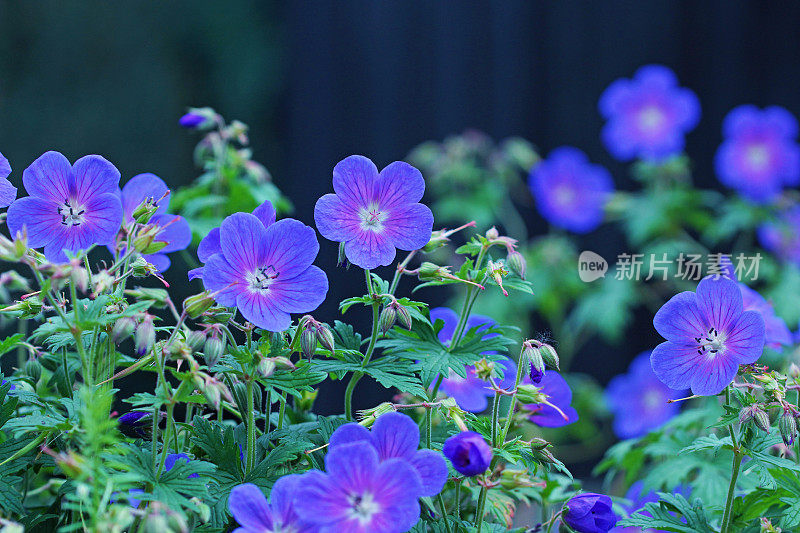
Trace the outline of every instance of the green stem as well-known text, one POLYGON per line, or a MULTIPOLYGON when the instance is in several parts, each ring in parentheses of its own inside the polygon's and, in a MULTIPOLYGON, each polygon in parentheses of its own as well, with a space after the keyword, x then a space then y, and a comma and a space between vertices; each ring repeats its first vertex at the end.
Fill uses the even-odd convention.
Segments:
POLYGON ((158 427, 160 410, 159 407, 154 407, 151 430, 152 446, 152 463, 153 471, 155 472, 157 468, 157 460, 158 454, 157 450, 158 436, 158 427))
POLYGON ((511 399, 508 412, 504 426, 500 436, 500 442, 504 443, 512 422, 516 401, 516 391, 522 379, 523 371, 523 361, 518 361, 517 370, 515 381, 514 392, 511 399))
POLYGON ((442 520, 444 523, 447 533, 452 533, 452 532, 447 515, 445 504, 441 493, 437 497, 438 504, 439 504, 442 515, 442 520))
POLYGON ((426 408, 425 429, 425 436, 426 448, 431 449, 432 431, 432 410, 431 406, 426 408))
POLYGON ((488 489, 483 485, 480 492, 478 501, 478 505, 476 513, 475 521, 477 533, 481 533, 483 522, 483 517, 485 513, 485 508, 487 496, 488 489))
POLYGON ((455 503, 455 514, 456 518, 460 521, 461 517, 460 505, 461 479, 456 479, 454 483, 455 485, 454 495, 455 503))
POLYGON ((492 410, 492 415, 491 438, 493 447, 498 447, 498 435, 499 415, 500 393, 495 391, 495 393, 492 410))
POLYGON ((286 392, 282 392, 279 401, 279 411, 277 428, 278 430, 282 429, 285 415, 286 399, 286 392))
MULTIPOLYGON (((379 316, 379 311, 380 301, 375 296, 369 269, 365 269, 366 281, 368 293, 372 299, 372 330, 368 347, 361 364, 362 369, 368 364, 372 356, 378 336, 379 316)), ((356 385, 365 373, 361 371, 357 371, 352 374, 345 391, 344 404, 345 417, 349 421, 353 421, 352 408, 352 396, 356 385)))
POLYGON ((247 474, 251 472, 254 466, 255 460, 255 421, 254 417, 255 413, 254 398, 254 385, 252 379, 248 379, 246 383, 247 403, 247 451, 245 470, 247 474))
MULTIPOLYGON (((498 433, 500 393, 496 392, 493 404, 492 413, 491 431, 492 447, 498 447, 498 433)), ((477 533, 480 533, 482 527, 488 490, 486 486, 482 485, 478 501, 478 507, 476 517, 476 523, 477 533)), ((490 472, 496 463, 496 454, 495 457, 490 465, 490 472)))
MULTIPOLYGON (((725 505, 722 522, 721 533, 728 533, 732 520, 732 516, 733 502, 735 493, 735 489, 743 456, 738 445, 733 422, 728 426, 733 446, 733 455, 732 472, 725 505)), ((726 405, 730 405, 730 385, 725 391, 725 395, 726 405)))
POLYGON ((414 250, 409 253, 404 260, 400 263, 396 269, 392 282, 389 289, 389 294, 394 295, 396 289, 403 272, 410 261, 416 253, 418 251, 414 250))
POLYGON ((174 403, 170 402, 167 406, 167 422, 163 440, 162 451, 157 473, 155 478, 160 478, 160 476, 164 470, 168 449, 169 451, 169 441, 174 433, 174 403))

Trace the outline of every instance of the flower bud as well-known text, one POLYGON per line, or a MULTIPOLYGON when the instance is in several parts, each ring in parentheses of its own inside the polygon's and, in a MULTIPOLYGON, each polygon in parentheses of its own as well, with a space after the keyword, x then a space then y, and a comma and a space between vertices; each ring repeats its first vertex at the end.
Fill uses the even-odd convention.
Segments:
POLYGON ((527 487, 533 487, 534 485, 527 471, 528 470, 504 469, 501 473, 499 482, 501 487, 507 490, 512 490, 527 487))
POLYGON ((497 229, 494 226, 487 230, 485 234, 486 239, 490 240, 491 241, 499 238, 499 233, 497 229))
POLYGON ((25 529, 24 526, 16 522, 13 522, 9 520, 2 520, 0 523, 0 533, 24 533, 25 529))
POLYGON ((157 236, 161 232, 161 228, 156 225, 150 225, 144 227, 142 231, 133 239, 133 247, 139 252, 143 254, 153 254, 160 251, 168 245, 167 241, 157 240, 157 236))
POLYGON ((779 420, 778 426, 783 441, 786 446, 792 445, 798 433, 797 424, 794 416, 790 411, 785 409, 779 420))
POLYGON ((491 377, 494 371, 495 367, 495 363, 491 361, 488 361, 484 358, 475 363, 475 375, 483 381, 488 381, 491 377))
POLYGON ((531 378, 536 384, 540 382, 545 373, 545 366, 541 350, 537 342, 528 340, 523 343, 523 348, 520 357, 519 365, 528 365, 531 378))
POLYGON ((500 288, 504 296, 508 296, 508 292, 503 286, 503 278, 508 275, 508 272, 501 263, 497 263, 490 260, 488 263, 488 271, 492 278, 495 282, 500 288))
POLYGON ((197 318, 213 306, 215 302, 214 298, 210 296, 209 290, 202 293, 191 296, 184 300, 183 304, 185 312, 192 318, 197 318))
POLYGON ((796 364, 793 361, 789 366, 787 373, 787 375, 791 377, 796 380, 800 377, 800 367, 796 364))
POLYGON ((317 347, 317 342, 316 327, 307 324, 301 333, 300 340, 301 351, 306 358, 310 360, 315 355, 317 347))
POLYGON ((138 224, 147 224, 158 209, 158 206, 155 199, 151 197, 147 197, 136 207, 132 213, 132 217, 138 224))
POLYGON ((769 433, 770 427, 770 421, 769 416, 759 405, 755 404, 745 407, 740 413, 739 420, 742 425, 750 421, 751 421, 760 429, 769 433))
POLYGON ((143 321, 136 327, 134 340, 135 342, 135 348, 138 355, 142 356, 148 352, 155 343, 156 334, 151 315, 146 315, 143 321))
POLYGON ((111 335, 113 340, 118 345, 132 335, 136 327, 137 323, 135 319, 131 317, 125 316, 118 319, 113 326, 111 335))
POLYGON ((26 362, 24 369, 25 374, 30 377, 34 385, 38 382, 41 377, 42 371, 42 366, 40 362, 34 359, 31 359, 26 362))
POLYGON ((216 324, 225 324, 229 322, 233 317, 234 313, 226 308, 222 307, 212 307, 206 311, 204 317, 204 321, 209 323, 216 324))
POLYGON ((397 313, 393 306, 389 305, 385 306, 380 315, 379 322, 379 326, 380 332, 384 334, 390 330, 394 325, 396 318, 397 313))
POLYGON ((508 252, 505 263, 508 267, 510 271, 518 275, 521 279, 525 279, 527 265, 526 260, 520 252, 511 250, 513 251, 508 252))
POLYGON ((193 354, 199 351, 200 347, 205 344, 206 340, 206 335, 201 331, 191 331, 186 337, 185 341, 187 345, 192 351, 193 354))
POLYGON ((560 361, 556 351, 553 346, 546 343, 542 343, 539 347, 542 359, 545 365, 556 370, 560 370, 560 361))
POLYGON ((480 434, 472 431, 465 431, 452 436, 445 441, 442 452, 450 461, 456 471, 468 477, 473 477, 483 473, 489 468, 493 455, 493 449, 480 434))
POLYGON ((403 306, 396 302, 394 302, 396 312, 397 316, 397 320, 405 329, 410 330, 412 326, 412 320, 407 308, 403 306))
POLYGON ((277 367, 274 360, 266 358, 262 358, 258 363, 256 369, 257 372, 261 377, 266 378, 271 377, 277 367))
POLYGON ((539 437, 535 437, 531 439, 531 445, 532 451, 542 450, 550 446, 550 443, 544 439, 539 437))
POLYGON ((377 418, 384 414, 395 411, 392 404, 388 402, 384 402, 373 408, 358 411, 358 415, 361 420, 359 424, 366 427, 371 427, 377 418))
POLYGON ((189 500, 197 510, 197 513, 202 523, 206 523, 210 521, 211 517, 211 510, 209 506, 205 504, 197 497, 193 497, 189 500))
POLYGON ((320 324, 317 328, 316 333, 317 341, 326 349, 333 355, 335 351, 335 347, 334 338, 332 332, 329 327, 325 324, 320 324))
POLYGON ((524 384, 517 387, 517 398, 521 404, 541 404, 546 402, 548 398, 546 394, 540 391, 542 390, 534 385, 524 384))
POLYGON ((89 277, 88 273, 86 269, 82 267, 73 267, 71 273, 71 280, 75 285, 76 289, 85 294, 89 281, 89 277))
POLYGON ((91 280, 93 293, 95 296, 107 292, 113 287, 115 279, 107 270, 101 270, 101 271, 93 275, 91 280))
POLYGON ((432 235, 429 241, 421 250, 425 253, 429 253, 441 247, 446 245, 449 240, 445 233, 445 230, 432 231, 432 235))
POLYGON ((210 367, 215 366, 225 351, 226 344, 225 340, 215 335, 213 335, 206 339, 203 351, 203 355, 207 365, 210 367))
POLYGON ((568 501, 562 510, 562 520, 572 529, 579 532, 591 532, 608 531, 616 525, 617 518, 612 508, 612 501, 608 496, 594 493, 584 493, 575 496, 568 501))
POLYGON ((219 115, 210 107, 206 107, 202 108, 190 108, 188 112, 179 119, 179 125, 187 129, 200 130, 207 130, 213 127, 220 119, 219 115))
POLYGON ((0 309, 0 313, 12 313, 18 318, 32 318, 38 315, 42 309, 43 305, 37 296, 31 296, 26 298, 4 308, 0 309))
POLYGON ((145 259, 141 256, 137 256, 132 262, 130 266, 133 276, 140 278, 149 276, 157 272, 156 268, 145 259))

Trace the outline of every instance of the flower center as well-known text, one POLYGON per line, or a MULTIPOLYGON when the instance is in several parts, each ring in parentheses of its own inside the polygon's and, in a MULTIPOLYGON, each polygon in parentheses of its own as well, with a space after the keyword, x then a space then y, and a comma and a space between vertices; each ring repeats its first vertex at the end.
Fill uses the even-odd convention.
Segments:
POLYGON ((62 219, 61 224, 65 226, 80 226, 85 220, 85 206, 78 203, 76 199, 65 199, 64 203, 59 205, 57 210, 62 219))
POLYGON ((378 204, 370 204, 370 206, 361 209, 359 213, 361 221, 361 229, 372 231, 378 233, 382 231, 384 227, 384 222, 387 217, 387 213, 380 210, 378 204))
POLYGON ((266 266, 260 267, 246 275, 246 279, 252 291, 256 292, 265 293, 273 282, 278 277, 279 273, 271 266, 266 266))
POLYGON ((770 159, 770 154, 768 149, 763 143, 754 143, 749 146, 746 151, 746 159, 753 170, 760 171, 765 169, 769 165, 770 159))
POLYGON ((661 395, 656 391, 652 390, 645 393, 643 400, 644 406, 648 409, 653 409, 659 406, 663 402, 661 395))
POLYGON ((350 512, 351 516, 360 522, 361 525, 366 525, 370 523, 372 516, 376 514, 380 509, 378 504, 370 493, 366 493, 360 494, 353 494, 349 496, 349 502, 351 507, 350 512))
POLYGON ((570 186, 563 185, 556 188, 553 193, 556 204, 563 207, 566 207, 572 204, 575 197, 575 192, 570 186))
POLYGON ((695 340, 698 344, 698 353, 702 355, 705 354, 711 354, 715 355, 724 353, 726 348, 725 343, 727 337, 725 333, 717 331, 715 328, 711 327, 705 335, 701 337, 696 337, 695 340))
POLYGON ((640 128, 644 131, 651 132, 659 128, 663 123, 665 116, 663 112, 657 106, 651 105, 643 108, 638 115, 638 120, 640 128))

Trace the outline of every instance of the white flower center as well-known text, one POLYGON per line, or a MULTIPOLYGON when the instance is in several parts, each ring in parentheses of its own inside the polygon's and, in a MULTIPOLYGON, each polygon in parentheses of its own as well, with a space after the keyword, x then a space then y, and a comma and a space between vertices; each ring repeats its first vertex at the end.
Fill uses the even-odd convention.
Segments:
POLYGON ((661 110, 661 109, 654 105, 650 105, 643 108, 638 114, 638 121, 640 128, 644 131, 651 132, 659 128, 662 124, 665 118, 665 114, 661 110))
POLYGON ((384 222, 388 215, 386 212, 380 210, 378 205, 373 203, 367 207, 361 208, 359 215, 361 222, 361 229, 371 231, 378 233, 382 232, 384 226, 384 222))
POLYGON ((753 143, 746 150, 746 159, 751 168, 757 171, 763 170, 770 164, 770 154, 767 146, 761 143, 753 143))
POLYGON ((725 341, 727 340, 727 336, 724 332, 720 332, 711 326, 705 335, 701 337, 696 337, 695 340, 698 344, 698 353, 702 355, 705 354, 713 357, 714 356, 723 354, 726 350, 725 341))
POLYGON ((371 521, 372 518, 380 509, 372 494, 366 492, 362 494, 353 494, 349 496, 349 502, 351 506, 350 513, 351 517, 357 519, 361 525, 368 525, 371 521))
POLYGON ((85 220, 85 206, 78 203, 76 199, 65 199, 64 203, 59 205, 57 210, 62 219, 61 224, 68 227, 81 225, 85 220))
POLYGON ((652 409, 657 407, 663 402, 663 398, 658 392, 654 390, 650 390, 645 393, 643 399, 644 406, 648 409, 652 409))
POLYGON ((265 294, 268 290, 270 286, 278 276, 279 274, 274 268, 273 266, 262 266, 251 272, 247 273, 245 277, 251 291, 265 294))
POLYGON ((563 185, 555 188, 553 192, 555 203, 560 206, 566 207, 572 204, 575 197, 575 192, 570 186, 563 185))

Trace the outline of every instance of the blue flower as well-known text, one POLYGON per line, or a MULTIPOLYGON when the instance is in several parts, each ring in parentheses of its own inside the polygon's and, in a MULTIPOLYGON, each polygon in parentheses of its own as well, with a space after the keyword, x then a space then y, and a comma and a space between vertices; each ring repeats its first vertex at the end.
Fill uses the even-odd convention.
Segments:
POLYGON ((43 247, 46 258, 53 262, 67 262, 66 252, 74 253, 96 244, 104 245, 112 241, 120 227, 122 219, 121 203, 116 194, 120 176, 119 171, 108 161, 97 155, 86 156, 76 161, 73 166, 61 153, 50 151, 39 157, 23 172, 23 182, 26 190, 30 196, 16 200, 8 209, 7 224, 12 236, 23 230, 27 231, 28 245, 33 248, 43 247))
POLYGON ((659 309, 654 318, 654 325, 659 334, 667 340, 653 350, 651 357, 652 368, 659 379, 669 387, 675 389, 691 388, 693 393, 699 395, 716 395, 731 383, 738 371, 739 365, 756 362, 762 353, 765 341, 765 327, 763 317, 757 311, 744 311, 742 294, 736 282, 724 277, 716 279, 705 277, 698 285, 696 292, 686 291, 675 295, 659 309))
POLYGON ((418 450, 420 435, 418 425, 409 417, 399 413, 388 413, 378 417, 370 431, 355 422, 341 425, 330 437, 330 450, 342 445, 362 441, 372 444, 376 450, 381 461, 397 458, 406 460, 416 471, 421 481, 419 497, 434 496, 439 493, 447 480, 448 472, 444 458, 440 454, 428 449, 418 450))
POLYGON ((313 470, 303 475, 293 502, 296 513, 303 520, 317 525, 326 532, 344 531, 358 533, 399 533, 407 531, 417 523, 421 512, 418 497, 422 490, 419 474, 404 458, 392 458, 381 461, 374 445, 362 440, 336 446, 325 457, 325 472, 313 470))
POLYGON ((443 452, 453 465, 454 469, 465 476, 472 477, 483 473, 489 468, 493 455, 492 448, 478 432, 464 431, 449 437, 444 444, 443 452))
POLYGON ((734 108, 723 121, 723 135, 725 139, 715 155, 715 167, 717 175, 723 184, 736 190, 746 198, 757 203, 764 203, 772 201, 780 194, 784 187, 798 185, 800 181, 800 146, 797 142, 798 126, 796 118, 784 108, 773 106, 761 110, 751 104, 734 108))
POLYGON ((602 223, 605 205, 613 191, 613 182, 609 173, 605 168, 590 163, 586 155, 579 149, 570 147, 561 147, 552 151, 547 158, 532 169, 529 178, 529 185, 540 213, 547 221, 556 226, 577 233, 587 233, 595 229, 602 223))
POLYGON ((612 501, 608 496, 594 493, 584 493, 575 496, 566 503, 562 516, 563 521, 574 530, 580 533, 608 533, 616 524, 618 519, 612 508, 612 501))
MULTIPOLYGON (((571 406, 572 392, 565 379, 557 371, 548 370, 537 385, 548 398, 547 403, 523 405, 523 409, 529 413, 528 419, 536 425, 543 427, 559 427, 573 423, 579 419, 577 411, 571 406)), ((531 383, 527 376, 523 379, 523 383, 531 383)))
POLYGON ((190 243, 192 238, 192 233, 188 223, 184 217, 167 213, 170 199, 170 191, 162 179, 153 174, 145 173, 132 177, 118 193, 121 199, 125 223, 132 222, 134 209, 150 197, 157 205, 156 212, 147 223, 161 228, 154 240, 168 244, 157 253, 144 255, 145 259, 156 267, 159 272, 165 271, 170 265, 170 259, 165 254, 185 249, 190 243))
POLYGON ((758 228, 757 233, 760 244, 767 250, 775 254, 782 259, 800 266, 800 206, 795 205, 781 212, 776 220, 763 224, 758 228))
POLYGON ((235 529, 233 533, 269 533, 292 532, 299 533, 303 532, 314 533, 318 528, 300 520, 295 511, 293 503, 294 498, 302 479, 301 475, 293 474, 284 476, 277 480, 271 490, 269 503, 261 491, 256 485, 249 483, 238 485, 232 489, 228 502, 228 506, 234 518, 241 527, 235 529))
POLYGON ((700 107, 698 98, 691 90, 680 87, 673 71, 661 65, 650 65, 639 68, 632 79, 617 79, 605 90, 599 101, 599 112, 608 120, 602 132, 602 139, 609 152, 617 159, 624 161, 636 158, 653 162, 658 162, 682 151, 685 143, 684 136, 696 126, 700 117, 700 107))
POLYGON ((610 411, 614 414, 613 429, 618 437, 624 439, 639 437, 660 426, 679 412, 680 408, 677 403, 667 403, 667 400, 677 398, 680 393, 664 385, 655 375, 650 365, 650 351, 638 355, 630 365, 627 374, 619 375, 613 378, 606 389, 605 395, 610 411))
POLYGON ((8 207, 16 198, 17 190, 6 177, 11 173, 11 167, 7 159, 0 152, 0 207, 8 207))
POLYGON ((183 127, 189 129, 194 129, 198 127, 206 122, 206 117, 202 115, 197 113, 190 112, 183 115, 179 120, 179 124, 183 127))

